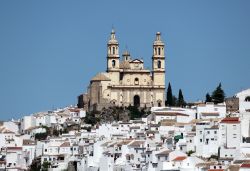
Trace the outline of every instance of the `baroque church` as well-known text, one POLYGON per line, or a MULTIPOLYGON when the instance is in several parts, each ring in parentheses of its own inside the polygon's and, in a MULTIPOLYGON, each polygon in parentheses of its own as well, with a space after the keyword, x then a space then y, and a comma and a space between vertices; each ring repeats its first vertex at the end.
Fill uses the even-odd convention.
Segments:
POLYGON ((164 43, 161 38, 161 33, 157 31, 155 40, 153 43, 152 68, 152 71, 145 69, 143 60, 141 59, 132 58, 129 52, 125 51, 122 55, 122 59, 120 59, 119 50, 119 44, 116 38, 115 32, 116 31, 112 30, 109 40, 107 44, 107 68, 106 72, 99 73, 91 79, 90 83, 87 90, 87 93, 82 96, 84 107, 91 111, 96 110, 100 111, 104 107, 106 108, 112 106, 128 106, 130 105, 140 107, 144 107, 165 106, 165 64, 164 43))

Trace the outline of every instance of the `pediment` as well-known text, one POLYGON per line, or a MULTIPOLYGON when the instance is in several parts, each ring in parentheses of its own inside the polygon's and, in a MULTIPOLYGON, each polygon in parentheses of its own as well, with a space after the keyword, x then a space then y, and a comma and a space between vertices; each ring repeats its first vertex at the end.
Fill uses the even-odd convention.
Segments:
POLYGON ((143 63, 143 61, 139 59, 135 59, 131 61, 129 62, 131 63, 143 63))

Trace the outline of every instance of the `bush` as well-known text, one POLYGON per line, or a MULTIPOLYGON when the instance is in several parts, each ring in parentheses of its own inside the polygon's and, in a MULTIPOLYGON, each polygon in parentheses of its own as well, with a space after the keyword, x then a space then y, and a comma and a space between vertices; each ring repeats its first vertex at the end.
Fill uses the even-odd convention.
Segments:
POLYGON ((85 127, 87 126, 83 127, 82 129, 87 130, 87 132, 91 132, 91 127, 85 127))
POLYGON ((187 152, 187 155, 190 156, 192 156, 190 155, 196 152, 191 150, 187 152))
POLYGON ((130 115, 130 119, 132 120, 136 118, 141 118, 144 114, 145 116, 145 112, 143 108, 141 111, 137 108, 139 107, 133 106, 128 106, 128 108, 127 108, 129 111, 130 115))
POLYGON ((48 171, 48 169, 51 164, 50 162, 45 161, 44 163, 43 161, 42 167, 42 171, 48 171))
POLYGON ((35 134, 35 140, 40 140, 38 141, 42 140, 46 140, 48 135, 48 133, 46 132, 44 133, 39 133, 35 134))
POLYGON ((93 127, 98 121, 98 119, 94 116, 96 115, 92 112, 88 112, 87 111, 86 116, 84 120, 85 123, 87 124, 91 124, 93 127))
POLYGON ((59 131, 55 129, 53 129, 53 135, 55 136, 59 136, 59 131))

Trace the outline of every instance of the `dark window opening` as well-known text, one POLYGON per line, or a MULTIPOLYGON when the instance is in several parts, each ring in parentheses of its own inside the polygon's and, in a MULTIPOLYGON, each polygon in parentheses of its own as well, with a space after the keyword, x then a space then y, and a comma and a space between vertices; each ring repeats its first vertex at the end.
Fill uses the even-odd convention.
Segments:
POLYGON ((135 85, 139 85, 139 79, 137 78, 135 78, 135 82, 134 83, 135 85))
POLYGON ((158 49, 158 55, 162 54, 161 53, 161 49, 159 47, 158 49))
POLYGON ((157 63, 157 67, 160 68, 161 68, 161 61, 158 61, 157 63))
POLYGON ((112 67, 114 68, 116 64, 116 61, 114 60, 112 60, 112 67))

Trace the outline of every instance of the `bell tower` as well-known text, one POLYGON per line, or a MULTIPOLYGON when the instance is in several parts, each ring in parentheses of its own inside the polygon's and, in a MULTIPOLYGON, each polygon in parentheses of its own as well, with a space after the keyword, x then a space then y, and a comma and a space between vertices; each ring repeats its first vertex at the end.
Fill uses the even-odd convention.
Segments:
POLYGON ((153 44, 153 48, 152 65, 152 73, 154 84, 154 85, 163 86, 165 87, 165 59, 164 48, 165 44, 164 43, 161 39, 161 33, 159 32, 156 33, 156 38, 153 44))
POLYGON ((110 38, 107 44, 107 71, 113 79, 112 78, 114 84, 118 84, 119 82, 119 70, 120 72, 119 65, 120 58, 119 55, 119 44, 116 38, 114 29, 112 29, 111 33, 110 38))

